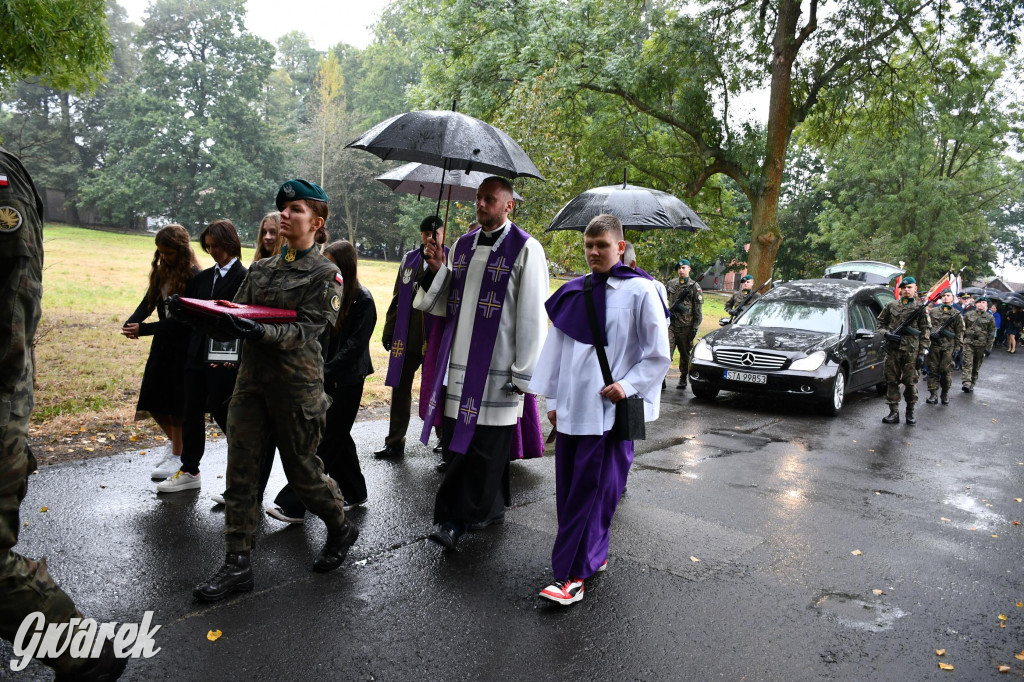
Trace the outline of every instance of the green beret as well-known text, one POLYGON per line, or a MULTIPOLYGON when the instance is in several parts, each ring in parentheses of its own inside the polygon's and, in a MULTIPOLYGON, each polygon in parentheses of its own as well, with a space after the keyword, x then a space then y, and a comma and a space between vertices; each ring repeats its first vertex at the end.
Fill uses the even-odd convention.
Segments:
POLYGON ((419 228, 419 232, 432 232, 443 227, 443 222, 438 216, 428 216, 421 221, 419 228))
POLYGON ((952 290, 948 288, 944 288, 940 293, 940 296, 943 296, 948 293, 952 294, 952 290))
POLYGON ((989 303, 990 299, 986 296, 982 296, 982 297, 976 300, 975 303, 982 303, 980 302, 989 303))
POLYGON ((746 274, 748 275, 745 275, 740 278, 740 282, 748 281, 752 281, 753 279, 752 275, 746 274))
POLYGON ((690 261, 684 258, 681 258, 677 263, 677 268, 684 266, 689 266, 691 265, 690 261))
POLYGON ((328 199, 327 195, 319 185, 300 179, 294 179, 286 182, 280 187, 276 196, 275 204, 278 210, 282 210, 287 202, 302 199, 308 199, 320 201, 327 203, 328 199))
POLYGON ((913 276, 909 276, 903 278, 900 283, 900 287, 912 284, 916 284, 916 280, 913 276))

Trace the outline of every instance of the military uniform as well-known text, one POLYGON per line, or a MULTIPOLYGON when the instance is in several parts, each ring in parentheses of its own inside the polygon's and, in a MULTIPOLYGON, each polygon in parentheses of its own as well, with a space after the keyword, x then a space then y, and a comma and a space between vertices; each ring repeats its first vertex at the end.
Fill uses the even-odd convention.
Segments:
POLYGON ((759 292, 741 291, 743 290, 734 293, 727 301, 725 307, 726 312, 733 316, 737 315, 752 304, 762 296, 759 292), (745 306, 741 309, 737 308, 746 301, 747 301, 745 306), (747 300, 748 295, 750 297, 748 302, 747 300))
MULTIPOLYGON (((43 206, 29 175, 18 159, 0 147, 0 636, 12 642, 24 617, 40 610, 48 623, 66 623, 82 616, 70 598, 55 583, 48 573, 45 558, 38 561, 26 558, 13 551, 21 525, 19 514, 21 502, 27 493, 28 477, 38 467, 27 442, 28 420, 34 403, 32 346, 40 315, 42 267, 43 263, 42 220, 43 206)), ((83 671, 91 659, 73 659, 66 651, 60 658, 42 660, 59 674, 71 675, 83 671)))
POLYGON ((325 426, 325 415, 330 402, 324 391, 321 334, 337 320, 342 290, 337 267, 311 246, 289 263, 282 254, 254 263, 235 297, 236 302, 297 310, 297 323, 266 324, 262 339, 243 341, 238 375, 228 412, 228 456, 225 522, 227 552, 249 552, 260 514, 259 497, 261 461, 268 438, 277 444, 287 480, 306 508, 324 520, 329 530, 344 525, 343 498, 334 480, 324 474, 321 460, 314 455, 325 426))
POLYGON ((671 357, 677 347, 680 353, 679 365, 680 377, 678 388, 685 388, 687 382, 688 366, 692 343, 702 320, 702 288, 692 279, 688 277, 684 280, 676 278, 667 284, 668 304, 671 316, 669 327, 669 356, 671 357))
POLYGON ((941 387, 943 404, 948 404, 948 392, 952 384, 952 373, 955 366, 954 355, 963 348, 964 336, 964 323, 960 312, 952 305, 941 304, 934 307, 930 312, 931 327, 936 330, 949 322, 941 332, 931 332, 931 342, 927 365, 928 369, 928 389, 932 395, 927 399, 930 404, 937 402, 934 395, 941 387))
MULTIPOLYGON (((914 423, 914 407, 918 401, 917 384, 919 378, 918 369, 916 365, 918 356, 927 353, 931 341, 930 336, 931 324, 927 312, 922 312, 915 321, 903 329, 898 343, 887 342, 884 374, 887 386, 886 398, 891 414, 897 412, 900 399, 900 383, 904 385, 903 399, 906 403, 908 423, 914 423)), ((878 317, 878 330, 889 333, 897 328, 922 305, 915 298, 901 298, 886 305, 878 317)))
POLYGON ((981 366, 986 354, 991 352, 996 334, 996 327, 995 320, 991 313, 975 309, 968 312, 964 317, 964 323, 965 327, 963 349, 962 384, 964 392, 971 392, 976 384, 981 366))

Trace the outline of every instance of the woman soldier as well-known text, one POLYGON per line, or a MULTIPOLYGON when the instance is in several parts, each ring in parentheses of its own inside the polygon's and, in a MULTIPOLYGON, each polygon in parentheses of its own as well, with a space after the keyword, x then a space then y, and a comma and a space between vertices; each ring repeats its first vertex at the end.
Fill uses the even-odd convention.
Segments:
POLYGON ((282 253, 253 264, 235 298, 236 302, 296 310, 296 322, 265 324, 227 314, 218 321, 218 329, 227 337, 244 339, 237 381, 228 412, 228 454, 225 520, 226 556, 223 566, 209 581, 196 587, 193 594, 202 601, 217 601, 236 591, 249 591, 254 587, 249 555, 260 514, 259 495, 261 462, 268 438, 276 442, 287 479, 307 510, 323 519, 327 527, 327 541, 313 563, 314 571, 327 572, 339 567, 359 533, 345 518, 342 496, 335 481, 323 473, 322 461, 315 455, 325 424, 325 415, 329 401, 324 392, 323 361, 320 338, 326 327, 334 324, 341 307, 342 279, 337 267, 314 248, 314 235, 325 224, 328 214, 327 196, 318 185, 297 179, 285 182, 277 193, 276 204, 282 215, 280 232, 287 244, 282 253))

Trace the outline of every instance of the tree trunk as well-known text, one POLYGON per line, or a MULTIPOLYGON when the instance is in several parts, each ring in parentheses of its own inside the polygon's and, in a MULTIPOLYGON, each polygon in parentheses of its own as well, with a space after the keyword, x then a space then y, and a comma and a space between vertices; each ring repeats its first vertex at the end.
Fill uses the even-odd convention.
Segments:
POLYGON ((782 239, 778 224, 778 192, 767 194, 762 193, 752 199, 752 215, 751 238, 747 261, 748 272, 753 275, 756 287, 770 278, 777 253, 782 239))

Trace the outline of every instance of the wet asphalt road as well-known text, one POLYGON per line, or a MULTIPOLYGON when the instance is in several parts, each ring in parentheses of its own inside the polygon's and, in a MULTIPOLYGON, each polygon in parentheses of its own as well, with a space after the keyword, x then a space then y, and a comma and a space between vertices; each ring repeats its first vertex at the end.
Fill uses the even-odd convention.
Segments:
MULTIPOLYGON (((215 572, 223 556, 223 514, 208 498, 222 489, 226 447, 212 442, 203 466, 204 489, 158 497, 148 475, 160 451, 47 467, 31 480, 19 550, 30 556, 47 555, 52 573, 88 617, 137 622, 152 609, 161 651, 152 659, 130 661, 126 680, 624 680, 990 679, 998 677, 997 664, 1011 665, 1010 677, 1024 677, 1024 627, 1022 551, 1024 479, 1022 384, 1024 360, 997 351, 984 365, 981 386, 970 396, 955 389, 950 407, 920 405, 917 427, 882 425, 886 404, 871 391, 851 395, 839 419, 807 414, 806 407, 725 394, 709 405, 671 387, 663 393, 663 416, 640 446, 625 496, 614 519, 609 571, 587 582, 584 601, 567 609, 542 602, 536 594, 550 579, 550 551, 555 529, 553 458, 512 464, 514 500, 506 524, 464 537, 456 553, 445 553, 426 539, 437 483, 436 456, 416 442, 402 462, 374 461, 369 453, 383 441, 385 422, 363 422, 354 428, 372 501, 351 516, 362 532, 344 567, 329 575, 311 573, 311 562, 326 535, 322 523, 312 516, 299 528, 264 518, 253 557, 257 591, 210 606, 193 603, 191 588, 215 572), (217 628, 224 636, 212 643, 205 635, 217 628), (940 660, 955 666, 953 673, 938 670, 940 660)), ((11 647, 0 642, 0 679, 49 679, 49 671, 35 664, 17 675, 10 671, 11 647)), ((269 491, 284 482, 278 465, 269 491)))

